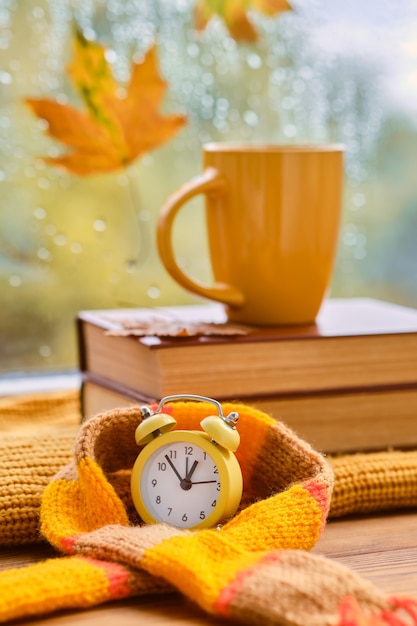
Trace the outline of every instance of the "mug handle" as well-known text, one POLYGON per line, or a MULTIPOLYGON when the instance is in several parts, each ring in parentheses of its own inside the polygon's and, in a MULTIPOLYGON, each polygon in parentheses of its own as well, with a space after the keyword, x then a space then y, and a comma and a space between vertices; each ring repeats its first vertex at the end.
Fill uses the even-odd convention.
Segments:
POLYGON ((238 307, 244 304, 244 295, 236 288, 223 282, 215 282, 212 287, 207 286, 192 278, 178 266, 173 249, 172 240, 172 233, 175 217, 184 204, 193 197, 201 193, 209 195, 225 194, 227 187, 226 182, 222 175, 214 168, 208 168, 200 175, 185 184, 170 196, 160 211, 157 224, 157 244, 160 257, 164 266, 173 279, 183 287, 191 292, 209 299, 234 307, 238 307))

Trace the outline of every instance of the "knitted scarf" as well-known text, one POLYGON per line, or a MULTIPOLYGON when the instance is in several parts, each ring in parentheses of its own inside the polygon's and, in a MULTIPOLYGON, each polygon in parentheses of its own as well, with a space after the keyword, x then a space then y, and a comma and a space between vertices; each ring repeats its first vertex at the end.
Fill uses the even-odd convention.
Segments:
MULTIPOLYGON (((107 601, 129 596, 178 590, 211 614, 248 624, 291 626, 371 626, 417 624, 417 603, 411 599, 386 598, 371 584, 339 564, 308 552, 318 539, 326 521, 333 484, 333 473, 326 460, 281 423, 250 407, 224 404, 225 414, 236 409, 240 416, 238 427, 242 442, 236 454, 243 472, 244 492, 241 507, 237 514, 220 528, 203 530, 180 530, 164 524, 143 525, 135 512, 130 495, 130 472, 138 452, 133 435, 142 415, 137 407, 98 414, 82 426, 76 440, 73 460, 47 486, 42 496, 41 527, 43 535, 63 556, 25 567, 0 572, 0 621, 49 613, 60 608, 85 608, 107 601)), ((175 402, 169 407, 180 429, 199 429, 199 422, 213 411, 207 403, 175 402)))

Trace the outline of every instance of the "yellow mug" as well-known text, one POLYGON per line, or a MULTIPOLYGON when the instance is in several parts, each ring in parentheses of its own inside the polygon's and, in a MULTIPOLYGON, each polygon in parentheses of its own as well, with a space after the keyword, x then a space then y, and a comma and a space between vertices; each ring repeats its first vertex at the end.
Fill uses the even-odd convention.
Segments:
POLYGON ((229 143, 211 143, 203 146, 204 172, 185 184, 170 197, 160 211, 157 228, 157 241, 160 258, 169 274, 184 288, 207 299, 224 303, 229 321, 258 325, 283 325, 309 323, 315 320, 330 282, 337 245, 341 212, 343 177, 343 146, 337 145, 248 145, 229 143), (203 285, 179 267, 173 250, 172 235, 174 220, 179 210, 190 198, 201 193, 205 194, 207 228, 211 263, 214 279, 213 286, 203 285))

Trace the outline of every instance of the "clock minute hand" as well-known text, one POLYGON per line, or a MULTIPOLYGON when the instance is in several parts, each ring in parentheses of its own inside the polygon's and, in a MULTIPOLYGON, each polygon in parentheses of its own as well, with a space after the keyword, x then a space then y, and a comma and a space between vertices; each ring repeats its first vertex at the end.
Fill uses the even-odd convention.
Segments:
POLYGON ((192 485, 202 484, 215 483, 218 481, 216 480, 208 480, 204 481, 200 481, 192 482, 192 485))
POLYGON ((168 455, 165 455, 165 457, 167 461, 173 470, 180 482, 183 480, 181 476, 172 462, 168 455))

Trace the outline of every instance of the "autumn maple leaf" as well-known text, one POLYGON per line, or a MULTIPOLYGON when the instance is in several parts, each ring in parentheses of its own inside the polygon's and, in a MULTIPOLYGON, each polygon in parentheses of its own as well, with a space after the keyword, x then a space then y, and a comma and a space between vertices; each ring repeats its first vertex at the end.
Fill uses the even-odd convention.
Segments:
POLYGON ((106 57, 106 48, 101 44, 87 40, 78 30, 75 39, 75 53, 73 61, 66 70, 86 107, 86 112, 49 99, 26 99, 27 103, 38 117, 48 121, 47 133, 71 149, 69 153, 56 157, 45 157, 45 161, 50 164, 63 167, 78 175, 109 172, 127 166, 142 154, 146 153, 167 141, 187 122, 183 115, 160 115, 159 109, 168 84, 159 75, 155 45, 149 49, 142 62, 133 62, 130 81, 125 90, 116 82, 106 57))
POLYGON ((254 9, 269 16, 274 16, 293 9, 287 0, 223 0, 221 3, 216 0, 199 0, 196 6, 195 13, 195 19, 197 30, 203 30, 214 15, 218 15, 223 20, 231 35, 235 40, 248 41, 255 41, 258 35, 254 27, 247 14, 248 10, 254 9))

